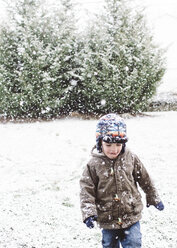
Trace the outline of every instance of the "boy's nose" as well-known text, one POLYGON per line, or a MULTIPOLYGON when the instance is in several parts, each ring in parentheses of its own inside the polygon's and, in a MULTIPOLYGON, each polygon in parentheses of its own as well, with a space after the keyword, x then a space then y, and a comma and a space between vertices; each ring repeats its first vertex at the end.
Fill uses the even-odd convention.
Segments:
POLYGON ((116 152, 117 151, 117 147, 115 146, 110 147, 113 148, 111 150, 112 152, 116 152))

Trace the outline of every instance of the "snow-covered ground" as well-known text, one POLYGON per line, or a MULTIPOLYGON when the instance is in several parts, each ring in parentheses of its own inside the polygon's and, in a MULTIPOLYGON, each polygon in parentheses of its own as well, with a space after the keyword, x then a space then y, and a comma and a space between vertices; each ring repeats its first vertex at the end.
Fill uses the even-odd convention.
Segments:
MULTIPOLYGON (((0 248, 66 248, 70 247, 75 248, 101 248, 101 233, 98 227, 94 229, 90 230, 82 223, 79 202, 79 179, 83 169, 89 157, 90 151, 95 141, 95 128, 96 120, 64 119, 47 122, 23 123, 12 123, 0 124, 0 173, 1 177, 0 184, 0 248)), ((165 210, 160 212, 153 207, 148 208, 144 207, 143 218, 141 222, 143 237, 143 248, 177 248, 177 216, 176 212, 177 208, 177 182, 176 178, 177 170, 177 112, 162 112, 160 113, 149 113, 149 115, 144 117, 134 117, 127 119, 129 141, 128 146, 139 155, 155 182, 165 206, 165 210)))

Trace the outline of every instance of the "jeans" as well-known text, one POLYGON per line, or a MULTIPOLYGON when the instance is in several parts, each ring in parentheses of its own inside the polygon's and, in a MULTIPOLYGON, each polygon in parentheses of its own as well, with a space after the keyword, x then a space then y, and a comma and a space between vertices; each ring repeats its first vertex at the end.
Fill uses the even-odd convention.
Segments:
POLYGON ((140 225, 139 221, 128 228, 124 229, 103 229, 102 232, 102 242, 103 248, 120 248, 120 244, 121 244, 123 248, 141 248, 141 238, 140 225))

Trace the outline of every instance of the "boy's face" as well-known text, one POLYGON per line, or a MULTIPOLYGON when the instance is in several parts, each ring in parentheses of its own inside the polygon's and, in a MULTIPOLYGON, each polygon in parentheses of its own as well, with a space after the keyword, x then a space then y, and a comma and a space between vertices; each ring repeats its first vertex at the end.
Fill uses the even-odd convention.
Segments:
POLYGON ((113 159, 117 158, 117 157, 120 153, 122 149, 122 144, 118 143, 105 143, 107 142, 102 141, 102 148, 103 152, 108 158, 113 159))

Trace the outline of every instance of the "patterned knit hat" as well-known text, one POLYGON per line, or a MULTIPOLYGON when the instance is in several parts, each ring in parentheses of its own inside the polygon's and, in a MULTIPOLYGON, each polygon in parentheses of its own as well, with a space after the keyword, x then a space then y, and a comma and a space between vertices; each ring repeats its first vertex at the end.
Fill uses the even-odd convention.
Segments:
POLYGON ((119 116, 115 114, 107 114, 100 118, 97 124, 96 129, 96 146, 98 151, 101 152, 102 152, 102 140, 107 143, 120 143, 125 144, 128 140, 126 133, 126 125, 123 119, 119 116))

